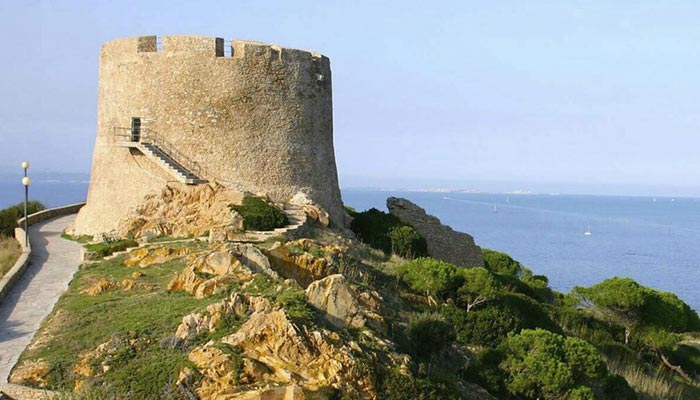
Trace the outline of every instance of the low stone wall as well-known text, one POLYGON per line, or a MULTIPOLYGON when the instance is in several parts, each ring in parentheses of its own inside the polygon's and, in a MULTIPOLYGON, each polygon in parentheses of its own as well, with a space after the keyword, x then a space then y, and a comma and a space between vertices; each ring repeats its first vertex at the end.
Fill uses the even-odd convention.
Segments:
MULTIPOLYGON (((14 265, 0 280, 0 302, 4 298, 29 265, 31 253, 31 244, 25 242, 24 218, 20 218, 17 224, 21 227, 15 228, 15 236, 22 248, 22 253, 14 265)), ((73 214, 78 212, 85 204, 84 202, 65 206, 43 210, 28 216, 27 219, 28 225, 32 225, 36 223, 60 216, 73 214)))
POLYGON ((18 385, 10 384, 0 384, 0 392, 7 398, 15 400, 47 400, 57 398, 59 393, 40 389, 36 389, 18 385))

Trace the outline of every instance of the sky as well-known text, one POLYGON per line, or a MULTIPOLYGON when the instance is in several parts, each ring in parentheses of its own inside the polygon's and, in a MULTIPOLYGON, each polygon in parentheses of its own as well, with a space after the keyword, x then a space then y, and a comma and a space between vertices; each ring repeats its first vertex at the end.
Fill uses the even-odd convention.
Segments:
POLYGON ((122 1, 0 0, 0 47, 4 53, 0 65, 0 173, 13 173, 26 158, 37 171, 89 173, 95 134, 99 50, 102 43, 118 37, 153 34, 193 34, 260 41, 321 52, 330 57, 333 76, 335 150, 341 186, 488 188, 629 194, 642 191, 700 195, 700 112, 700 24, 700 3, 695 1, 391 1, 122 1))

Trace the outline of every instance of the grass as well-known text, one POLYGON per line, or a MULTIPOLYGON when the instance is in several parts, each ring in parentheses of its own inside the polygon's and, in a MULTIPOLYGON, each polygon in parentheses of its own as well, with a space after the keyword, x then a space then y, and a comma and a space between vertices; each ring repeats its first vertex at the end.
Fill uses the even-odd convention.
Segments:
POLYGON ((137 247, 139 243, 132 239, 120 239, 115 241, 95 243, 90 243, 85 245, 86 250, 90 252, 96 253, 100 257, 105 257, 110 255, 116 252, 123 251, 130 247, 137 247))
POLYGON ((71 235, 64 232, 61 235, 62 238, 68 240, 74 241, 82 244, 86 244, 91 242, 93 238, 93 236, 89 235, 71 235))
POLYGON ((184 260, 176 260, 139 269, 145 276, 135 279, 139 283, 158 286, 158 290, 114 290, 90 297, 82 292, 100 279, 118 280, 129 278, 136 269, 123 266, 124 255, 111 260, 85 266, 75 276, 68 289, 59 300, 51 315, 41 327, 35 338, 38 343, 30 346, 20 358, 20 363, 29 360, 45 359, 50 365, 47 388, 54 390, 73 390, 76 378, 73 367, 79 360, 79 355, 93 350, 100 344, 114 337, 125 338, 126 345, 115 354, 95 363, 106 362, 110 369, 101 376, 86 381, 86 394, 117 393, 116 398, 168 398, 172 393, 173 385, 181 368, 191 364, 187 359, 187 350, 173 345, 172 338, 183 316, 192 312, 203 310, 207 305, 220 300, 221 295, 199 300, 182 292, 169 293, 165 289, 172 277, 184 267, 184 260), (52 318, 58 313, 62 314, 60 318, 52 318))
POLYGON ((21 248, 19 243, 13 238, 0 236, 0 277, 4 276, 13 266, 19 257, 21 253, 21 248))

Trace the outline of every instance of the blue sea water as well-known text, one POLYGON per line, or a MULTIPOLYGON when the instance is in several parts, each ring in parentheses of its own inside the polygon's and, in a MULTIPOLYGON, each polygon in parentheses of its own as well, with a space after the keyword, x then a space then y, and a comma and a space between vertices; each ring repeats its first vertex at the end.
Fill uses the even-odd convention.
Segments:
POLYGON ((506 252, 536 273, 548 276, 553 289, 567 293, 575 285, 589 286, 612 276, 630 277, 644 285, 666 291, 674 292, 696 310, 700 309, 700 198, 674 198, 627 197, 558 195, 519 195, 407 192, 345 189, 342 194, 345 204, 361 210, 373 207, 386 211, 385 201, 388 196, 406 197, 457 230, 470 233, 480 246, 506 252), (590 225, 591 236, 583 235, 590 225))
MULTIPOLYGON (((455 229, 470 233, 478 245, 506 252, 536 273, 548 276, 553 289, 567 293, 575 285, 589 286, 612 276, 630 277, 647 286, 675 293, 696 310, 700 310, 700 198, 673 198, 629 197, 556 195, 517 195, 415 192, 345 189, 341 193, 346 204, 360 210, 375 207, 386 211, 386 197, 396 196, 410 199, 455 229), (590 225, 591 236, 583 235, 590 225)), ((64 176, 43 177, 36 176, 30 188, 30 199, 38 200, 51 207, 85 201, 88 184, 86 177, 64 176)), ((0 209, 24 200, 23 186, 18 182, 0 179, 0 209)))

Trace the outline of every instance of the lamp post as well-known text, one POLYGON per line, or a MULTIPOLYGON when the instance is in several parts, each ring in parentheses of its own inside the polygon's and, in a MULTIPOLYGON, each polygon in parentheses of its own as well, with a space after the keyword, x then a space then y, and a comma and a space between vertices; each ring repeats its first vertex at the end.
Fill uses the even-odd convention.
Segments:
POLYGON ((31 179, 27 175, 27 170, 29 167, 29 163, 25 161, 21 165, 24 170, 24 176, 22 180, 22 185, 23 183, 25 189, 24 212, 24 219, 25 241, 25 247, 28 246, 28 188, 31 183, 31 179))

